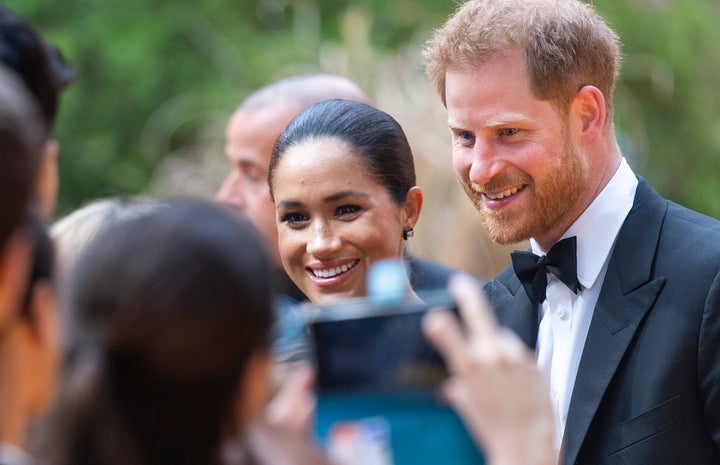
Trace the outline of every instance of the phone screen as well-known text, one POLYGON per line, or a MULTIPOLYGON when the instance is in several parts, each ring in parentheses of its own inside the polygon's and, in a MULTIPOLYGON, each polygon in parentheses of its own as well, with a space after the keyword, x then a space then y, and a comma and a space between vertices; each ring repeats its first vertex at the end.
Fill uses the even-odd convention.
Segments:
POLYGON ((421 321, 425 311, 398 312, 354 318, 310 322, 309 327, 317 369, 317 392, 393 392, 433 388, 448 374, 438 353, 428 344, 421 331, 421 321))

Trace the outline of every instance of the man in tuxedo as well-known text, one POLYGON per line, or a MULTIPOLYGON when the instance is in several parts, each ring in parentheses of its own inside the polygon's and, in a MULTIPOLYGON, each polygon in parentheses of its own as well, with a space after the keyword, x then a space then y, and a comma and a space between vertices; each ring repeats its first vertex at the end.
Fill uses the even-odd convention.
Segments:
POLYGON ((556 447, 562 464, 720 464, 720 222, 661 198, 646 181, 635 175, 620 151, 614 131, 612 98, 620 60, 618 36, 590 6, 577 0, 469 0, 437 31, 425 49, 426 71, 446 106, 452 138, 453 163, 461 184, 479 212, 492 238, 503 245, 529 239, 533 252, 513 252, 513 263, 485 287, 501 323, 513 329, 537 354, 537 363, 549 383, 556 424, 556 447))

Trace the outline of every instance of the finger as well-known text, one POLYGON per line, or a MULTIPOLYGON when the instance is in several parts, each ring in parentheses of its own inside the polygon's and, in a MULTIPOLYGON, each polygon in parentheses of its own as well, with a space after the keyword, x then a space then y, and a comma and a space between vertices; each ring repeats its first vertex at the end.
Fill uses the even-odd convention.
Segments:
POLYGON ((463 357, 467 356, 466 353, 466 344, 465 337, 460 327, 459 320, 449 310, 432 310, 423 317, 422 326, 423 332, 432 345, 436 348, 443 358, 450 372, 457 372, 462 363, 463 357))
POLYGON ((498 325, 491 307, 484 294, 475 281, 473 281, 470 277, 460 274, 451 277, 449 284, 449 290, 457 302, 461 316, 472 338, 477 338, 481 341, 491 340, 494 336, 497 330, 498 325))
POLYGON ((297 367, 290 372, 281 388, 268 405, 265 414, 268 423, 280 427, 302 433, 309 431, 312 426, 316 401, 313 388, 314 382, 314 374, 309 367, 297 367))
POLYGON ((503 356, 506 360, 514 362, 528 362, 535 366, 535 356, 519 338, 515 333, 505 328, 499 328, 497 333, 495 342, 498 348, 498 352, 503 354, 503 356))

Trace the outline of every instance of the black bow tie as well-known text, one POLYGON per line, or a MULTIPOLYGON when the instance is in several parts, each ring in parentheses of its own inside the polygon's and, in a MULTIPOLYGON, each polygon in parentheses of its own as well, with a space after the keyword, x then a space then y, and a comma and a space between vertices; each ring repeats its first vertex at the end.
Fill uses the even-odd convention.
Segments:
POLYGON ((514 271, 525 289, 531 301, 535 305, 544 301, 546 297, 547 273, 551 273, 560 280, 575 294, 581 288, 577 277, 576 248, 576 237, 574 236, 562 240, 556 243, 545 256, 539 256, 527 251, 516 251, 511 254, 514 271))

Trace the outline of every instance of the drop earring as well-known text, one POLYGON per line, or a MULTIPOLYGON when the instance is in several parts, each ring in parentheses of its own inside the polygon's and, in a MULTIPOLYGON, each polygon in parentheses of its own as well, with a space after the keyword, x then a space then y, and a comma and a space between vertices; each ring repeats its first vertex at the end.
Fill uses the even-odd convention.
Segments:
POLYGON ((403 232, 402 236, 404 240, 408 240, 408 239, 413 237, 414 235, 414 231, 413 227, 408 227, 404 229, 403 232))

